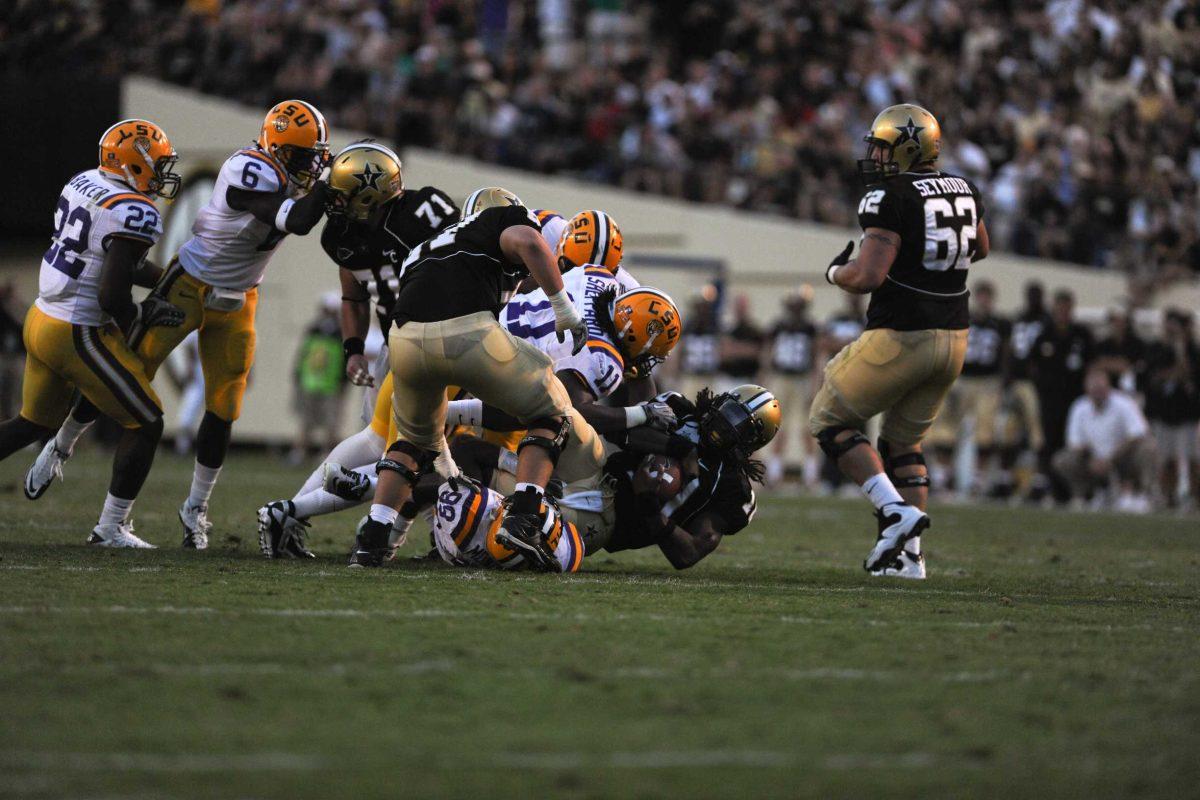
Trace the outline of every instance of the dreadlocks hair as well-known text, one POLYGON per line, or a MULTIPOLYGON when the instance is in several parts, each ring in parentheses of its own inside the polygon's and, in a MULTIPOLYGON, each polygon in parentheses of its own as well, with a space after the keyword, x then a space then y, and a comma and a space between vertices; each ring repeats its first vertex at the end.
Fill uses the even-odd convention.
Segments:
MULTIPOLYGON (((725 464, 735 469, 749 480, 760 484, 764 483, 765 467, 761 460, 740 454, 734 449, 717 452, 725 464)), ((704 415, 712 405, 715 396, 710 388, 706 387, 698 392, 695 400, 696 414, 696 420, 702 419, 704 415)), ((701 440, 701 447, 705 446, 701 440)))
POLYGON ((624 348, 620 338, 617 333, 612 317, 612 308, 618 293, 616 287, 610 287, 593 298, 593 309, 595 322, 603 332, 607 333, 623 353, 624 348))

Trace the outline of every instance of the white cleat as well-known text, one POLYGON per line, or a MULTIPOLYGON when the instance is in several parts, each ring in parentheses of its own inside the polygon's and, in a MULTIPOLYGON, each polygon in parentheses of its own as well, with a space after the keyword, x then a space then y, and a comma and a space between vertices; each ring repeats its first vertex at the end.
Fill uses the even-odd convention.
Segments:
POLYGON ((184 530, 182 545, 184 549, 206 550, 209 542, 208 535, 212 527, 207 515, 207 505, 196 506, 190 505, 186 499, 179 512, 179 518, 184 530))
POLYGON ((882 529, 872 550, 864 562, 864 569, 871 573, 890 563, 899 555, 907 541, 917 536, 930 526, 930 519, 926 514, 910 504, 892 503, 876 514, 880 522, 882 529))
POLYGON ((323 490, 349 502, 361 502, 371 490, 371 481, 366 475, 350 470, 335 462, 324 462, 322 466, 322 486, 323 490))
POLYGON ((127 521, 123 523, 109 523, 96 525, 88 539, 87 544, 100 547, 146 549, 156 549, 156 546, 147 542, 135 535, 132 521, 127 521))
POLYGON ((891 577, 918 580, 924 580, 926 576, 925 560, 923 554, 915 554, 903 549, 897 557, 880 568, 870 571, 871 576, 882 577, 891 577))
POLYGON ((24 492, 26 497, 31 500, 37 500, 49 489, 55 478, 63 480, 63 464, 71 455, 56 448, 56 439, 52 437, 43 448, 26 474, 24 484, 24 492))

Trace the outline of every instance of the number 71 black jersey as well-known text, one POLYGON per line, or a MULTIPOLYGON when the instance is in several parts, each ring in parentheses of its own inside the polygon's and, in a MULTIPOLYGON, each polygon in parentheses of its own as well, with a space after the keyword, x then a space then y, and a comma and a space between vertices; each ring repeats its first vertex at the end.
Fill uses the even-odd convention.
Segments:
POLYGON ((867 314, 867 328, 886 328, 898 330, 965 329, 969 326, 968 308, 967 271, 976 250, 977 231, 984 212, 984 205, 978 189, 967 179, 942 172, 907 172, 885 180, 868 188, 857 209, 861 228, 881 228, 898 234, 901 239, 900 250, 884 283, 873 292, 867 314))

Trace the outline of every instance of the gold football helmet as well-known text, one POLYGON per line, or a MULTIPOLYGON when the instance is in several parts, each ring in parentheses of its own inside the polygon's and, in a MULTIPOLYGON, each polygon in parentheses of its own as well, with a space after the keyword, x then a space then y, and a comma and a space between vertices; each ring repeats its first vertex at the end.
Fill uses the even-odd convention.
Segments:
POLYGON ((612 319, 617 341, 625 357, 625 375, 630 378, 647 377, 657 365, 665 360, 682 335, 682 326, 679 311, 670 297, 665 293, 649 287, 638 287, 616 297, 613 303, 612 319))
POLYGON ((333 157, 329 178, 329 200, 328 209, 330 214, 342 214, 356 221, 365 222, 382 206, 403 193, 402 161, 391 148, 369 141, 353 143, 333 157))
POLYGON ((772 440, 780 428, 782 416, 781 408, 773 393, 761 386, 745 383, 715 397, 700 419, 700 435, 702 443, 721 450, 732 450, 747 458, 772 440))
POLYGON ((324 117, 316 107, 302 100, 285 100, 272 107, 265 117, 257 143, 259 148, 281 164, 292 180, 302 187, 309 187, 318 179, 328 160, 328 128, 324 117))
POLYGON ((619 227, 613 218, 603 211, 589 210, 577 213, 567 222, 567 226, 559 242, 557 255, 560 270, 565 272, 572 268, 588 264, 600 266, 615 274, 621 262, 623 253, 623 238, 619 227))
POLYGON ((117 177, 138 192, 167 199, 175 197, 182 178, 172 170, 179 158, 164 131, 154 123, 143 119, 129 119, 114 124, 103 133, 99 143, 99 170, 117 177))
POLYGON ((934 163, 940 155, 941 133, 939 122, 928 110, 913 104, 898 104, 886 108, 877 115, 864 139, 868 145, 866 158, 858 161, 859 172, 865 183, 869 185, 910 170, 919 165, 934 163))
POLYGON ((512 192, 501 187, 482 187, 472 192, 464 201, 461 214, 465 217, 479 212, 490 207, 510 205, 517 206, 524 205, 519 197, 512 192))

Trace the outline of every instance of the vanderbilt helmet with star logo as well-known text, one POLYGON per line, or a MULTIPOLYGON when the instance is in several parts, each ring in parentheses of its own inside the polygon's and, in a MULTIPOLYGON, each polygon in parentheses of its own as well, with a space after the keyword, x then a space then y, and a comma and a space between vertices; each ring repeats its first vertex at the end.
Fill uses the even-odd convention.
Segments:
POLYGON ((779 430, 782 418, 781 406, 775 396, 764 387, 752 384, 743 384, 714 397, 701 417, 699 425, 701 442, 718 450, 730 450, 746 458, 770 442, 779 430))
POLYGON ((340 214, 359 222, 368 222, 378 209, 403 193, 402 163, 397 154, 386 146, 370 141, 363 141, 349 145, 333 157, 328 181, 329 189, 328 212, 333 215, 340 214))
POLYGON ((174 198, 179 188, 182 178, 172 170, 179 158, 164 131, 154 123, 143 119, 129 119, 114 124, 104 132, 99 141, 99 170, 114 176, 141 193, 166 199, 174 198))
POLYGON ((639 287, 615 296, 611 316, 617 342, 625 357, 625 374, 629 379, 647 377, 656 366, 664 361, 680 339, 683 330, 680 315, 672 299, 664 292, 648 287, 639 287))
POLYGON ((912 104, 898 104, 886 108, 876 116, 864 140, 868 145, 866 158, 858 161, 859 172, 864 182, 869 185, 910 170, 917 166, 935 163, 940 154, 941 132, 937 119, 925 108, 912 104))
POLYGON ((464 217, 472 215, 490 207, 503 206, 523 206, 521 199, 514 193, 502 187, 482 187, 470 193, 462 204, 462 213, 464 217))
POLYGON ((310 186, 318 179, 328 160, 329 152, 329 141, 328 128, 324 117, 315 106, 300 100, 285 100, 272 107, 266 116, 257 141, 258 147, 281 165, 293 181, 304 187, 310 186))

